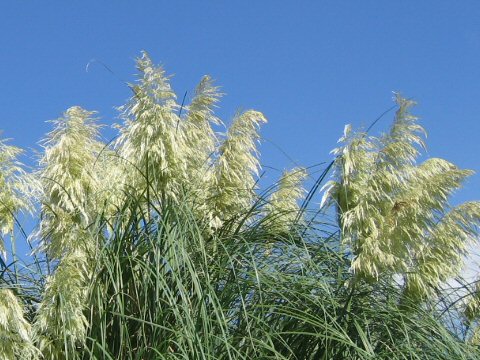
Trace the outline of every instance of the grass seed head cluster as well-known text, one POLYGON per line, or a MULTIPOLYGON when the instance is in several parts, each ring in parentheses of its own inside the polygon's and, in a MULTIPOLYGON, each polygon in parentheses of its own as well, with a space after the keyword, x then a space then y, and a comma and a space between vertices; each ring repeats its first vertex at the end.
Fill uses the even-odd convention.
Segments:
POLYGON ((329 359, 414 358, 475 359, 478 355, 478 285, 462 286, 464 301, 451 300, 443 287, 448 279, 459 275, 468 244, 478 238, 477 228, 480 221, 480 202, 450 206, 449 198, 472 172, 435 157, 418 164, 425 132, 410 111, 414 103, 396 94, 397 112, 389 132, 377 137, 346 127, 332 162, 309 192, 304 189, 309 175, 305 167, 285 171, 268 196, 260 196, 257 188, 260 166, 258 153, 259 127, 267 121, 261 112, 250 110, 236 114, 224 136, 214 130, 223 124, 214 111, 222 95, 209 76, 203 77, 189 105, 179 105, 164 69, 143 53, 137 60, 138 80, 130 86, 132 97, 120 110, 119 136, 111 143, 102 142, 96 113, 74 106, 52 123, 54 129, 46 136, 37 169, 28 174, 17 160, 21 150, 0 140, 0 249, 2 253, 0 293, 0 359, 329 359), (33 212, 38 218, 38 228, 24 240, 35 245, 30 262, 18 260, 15 247, 16 221, 19 212, 33 212), (316 202, 316 190, 326 178, 322 201, 316 202))

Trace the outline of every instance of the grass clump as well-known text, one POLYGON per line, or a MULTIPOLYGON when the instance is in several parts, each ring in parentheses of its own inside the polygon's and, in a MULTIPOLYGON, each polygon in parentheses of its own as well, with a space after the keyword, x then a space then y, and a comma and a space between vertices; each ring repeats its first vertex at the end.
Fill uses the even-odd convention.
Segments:
POLYGON ((469 283, 447 290, 446 280, 459 274, 468 243, 477 235, 480 204, 474 201, 452 208, 447 199, 471 173, 441 159, 430 159, 418 166, 423 130, 409 111, 413 103, 397 95, 398 110, 390 131, 379 138, 347 128, 333 159, 308 192, 303 189, 308 170, 299 167, 286 172, 262 197, 256 187, 260 167, 258 157, 259 126, 267 120, 260 112, 250 110, 237 114, 224 137, 213 130, 222 123, 213 112, 221 94, 208 76, 202 79, 189 106, 179 106, 162 67, 156 67, 145 52, 137 61, 138 81, 131 85, 132 97, 122 109, 119 136, 113 144, 102 143, 94 113, 77 107, 69 108, 44 141, 44 151, 37 170, 28 175, 15 160, 19 150, 0 143, 6 149, 1 160, 0 186, 2 235, 14 241, 15 214, 38 207, 39 227, 25 239, 36 241, 31 264, 16 261, 15 246, 10 247, 15 262, 1 261, 0 358, 5 359, 389 359, 478 359, 478 286, 469 283), (323 200, 320 206, 314 201, 322 184, 323 200), (460 292, 466 301, 450 295, 460 292))

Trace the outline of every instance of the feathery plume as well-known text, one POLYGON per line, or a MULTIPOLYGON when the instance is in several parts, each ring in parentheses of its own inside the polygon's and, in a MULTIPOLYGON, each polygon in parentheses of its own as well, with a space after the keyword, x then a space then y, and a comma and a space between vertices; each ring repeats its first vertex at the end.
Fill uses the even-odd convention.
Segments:
POLYGON ((60 262, 53 276, 48 277, 43 296, 43 300, 38 309, 36 321, 34 326, 38 347, 47 358, 56 359, 66 357, 73 357, 76 348, 84 344, 88 323, 83 312, 87 289, 86 284, 90 273, 87 254, 80 248, 66 255, 60 262))
MULTIPOLYGON (((188 157, 189 179, 191 175, 204 179, 209 176, 208 172, 211 168, 212 162, 212 156, 216 149, 218 142, 216 135, 210 124, 220 125, 221 121, 214 115, 213 110, 221 95, 218 91, 218 87, 213 86, 213 82, 209 76, 204 76, 196 89, 194 98, 188 109, 188 114, 186 118, 185 127, 186 144, 188 151, 188 157)), ((202 187, 201 183, 196 186, 202 187)))
POLYGON ((189 193, 188 199, 194 202, 193 208, 201 218, 213 218, 208 205, 208 194, 205 190, 212 183, 214 157, 218 144, 218 140, 216 135, 212 128, 211 124, 220 125, 221 121, 214 114, 213 110, 221 95, 218 91, 218 87, 214 86, 211 78, 207 75, 202 78, 195 91, 195 95, 188 109, 188 113, 186 117, 184 129, 186 143, 187 159, 187 180, 185 185, 188 189, 189 193))
POLYGON ((219 150, 219 154, 214 171, 213 192, 212 196, 214 217, 213 223, 218 225, 224 220, 228 219, 245 211, 252 203, 254 196, 255 177, 258 173, 260 166, 257 157, 258 153, 256 147, 256 142, 259 140, 258 129, 261 124, 266 122, 264 115, 256 111, 250 110, 236 116, 233 122, 227 133, 227 137, 224 141, 219 150))
POLYGON ((405 275, 405 293, 420 297, 431 295, 434 287, 459 271, 466 244, 470 241, 474 232, 472 227, 480 221, 480 202, 468 203, 450 210, 448 200, 450 196, 472 172, 468 170, 462 170, 442 159, 430 159, 419 165, 415 165, 419 152, 418 147, 424 147, 422 138, 423 128, 416 123, 417 118, 408 113, 414 102, 395 96, 399 107, 391 131, 379 138, 371 137, 364 133, 352 133, 348 127, 340 141, 344 144, 333 151, 336 156, 335 178, 326 185, 322 204, 336 204, 343 243, 349 246, 353 254, 351 268, 358 276, 376 280, 382 273, 405 275))
POLYGON ((0 252, 5 259, 6 255, 4 237, 13 233, 14 228, 15 214, 22 211, 29 211, 32 209, 31 198, 33 187, 32 179, 27 177, 27 175, 23 169, 21 164, 17 159, 22 152, 19 148, 12 146, 6 144, 5 140, 0 140, 0 252))
POLYGON ((272 194, 266 207, 267 215, 269 217, 268 228, 276 232, 287 232, 297 219, 299 211, 298 200, 305 194, 305 190, 301 185, 307 175, 306 169, 302 168, 295 168, 290 171, 285 171, 278 183, 278 189, 272 194))
POLYGON ((33 344, 30 324, 25 319, 23 313, 23 309, 19 301, 10 288, 0 288, 0 358, 5 360, 26 359, 36 359, 40 356, 38 350, 33 344))
POLYGON ((83 312, 87 282, 91 275, 89 270, 97 240, 90 234, 88 227, 94 220, 95 214, 101 211, 104 203, 99 203, 96 194, 98 190, 100 172, 94 168, 98 155, 104 146, 98 139, 99 126, 95 124, 94 114, 79 107, 72 107, 66 111, 64 117, 54 121, 55 127, 44 142, 45 151, 41 161, 39 174, 43 192, 41 197, 42 213, 39 234, 42 240, 42 246, 50 258, 58 264, 53 274, 48 277, 47 283, 34 325, 34 330, 40 350, 53 358, 57 358, 66 352, 72 354, 75 346, 83 343, 85 336, 87 325, 83 312))
POLYGON ((174 198, 178 196, 181 185, 186 176, 184 125, 177 113, 178 107, 175 94, 172 90, 162 67, 154 65, 148 55, 144 52, 141 58, 137 59, 137 68, 140 73, 139 83, 131 86, 134 95, 126 106, 122 107, 122 116, 125 120, 124 125, 120 127, 120 135, 115 145, 121 158, 128 164, 134 165, 127 182, 133 187, 145 191, 147 186, 152 188, 158 195, 165 194, 174 198))
POLYGON ((53 121, 55 129, 49 133, 43 143, 45 150, 40 162, 39 176, 43 192, 40 199, 42 206, 42 221, 40 225, 41 234, 46 250, 51 258, 58 259, 65 254, 81 245, 76 243, 75 236, 69 236, 71 226, 79 227, 88 225, 93 219, 96 208, 94 201, 99 181, 98 172, 94 171, 94 166, 103 145, 98 139, 99 127, 92 116, 96 113, 87 111, 79 107, 73 107, 67 110, 64 117, 53 121))

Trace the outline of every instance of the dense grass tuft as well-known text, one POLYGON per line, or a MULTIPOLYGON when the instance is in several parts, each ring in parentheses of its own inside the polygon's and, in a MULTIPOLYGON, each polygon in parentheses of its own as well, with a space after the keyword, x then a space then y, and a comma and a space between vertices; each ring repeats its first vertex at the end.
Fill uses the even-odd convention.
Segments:
POLYGON ((398 110, 390 132, 378 138, 347 128, 333 161, 324 168, 308 193, 302 186, 308 171, 302 168, 286 171, 279 181, 263 192, 257 189, 259 126, 266 121, 261 113, 251 110, 238 114, 224 137, 216 134, 212 127, 222 124, 212 111, 220 96, 210 77, 203 77, 190 106, 179 106, 163 69, 154 65, 146 53, 138 59, 139 81, 131 86, 133 96, 122 110, 119 140, 112 144, 103 144, 93 113, 74 106, 66 112, 43 142, 45 149, 37 171, 28 175, 15 160, 20 151, 1 142, 0 171, 0 233, 11 240, 11 263, 0 257, 0 359, 122 359, 232 359, 476 359, 480 357, 478 322, 480 310, 479 284, 445 282, 459 273, 467 243, 479 233, 480 203, 471 202, 452 208, 447 199, 470 173, 438 158, 417 165, 423 130, 408 110, 414 103, 397 96, 398 110), (34 208, 33 204, 39 204, 39 227, 25 239, 36 244, 30 265, 16 260, 14 235, 21 231, 15 214, 34 208))

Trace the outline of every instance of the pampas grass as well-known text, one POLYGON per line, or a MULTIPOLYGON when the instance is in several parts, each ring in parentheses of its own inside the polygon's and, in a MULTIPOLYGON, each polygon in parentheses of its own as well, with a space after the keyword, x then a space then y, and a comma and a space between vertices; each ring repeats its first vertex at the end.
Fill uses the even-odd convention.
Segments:
POLYGON ((25 239, 37 244, 30 264, 10 263, 2 256, 0 291, 0 359, 415 359, 478 359, 478 285, 461 283, 452 290, 445 281, 459 274, 467 244, 477 235, 480 205, 474 201, 452 208, 447 200, 471 173, 441 159, 430 159, 419 165, 416 161, 424 145, 423 130, 410 112, 413 102, 396 96, 398 110, 389 133, 377 137, 347 128, 332 161, 309 192, 304 190, 307 169, 289 169, 266 193, 258 189, 260 126, 267 121, 261 112, 250 110, 236 115, 224 136, 213 130, 224 123, 213 113, 221 95, 209 76, 202 78, 190 105, 179 106, 165 70, 143 53, 137 61, 138 80, 130 86, 133 97, 121 108, 118 140, 104 145, 95 113, 75 106, 53 123, 55 129, 47 135, 38 169, 28 174, 17 161, 20 150, 0 143, 3 150, 0 159, 1 232, 14 241, 16 214, 38 208, 39 227, 25 239), (315 202, 317 189, 324 184, 322 205, 315 202), (464 301, 450 294, 463 293, 464 301))

